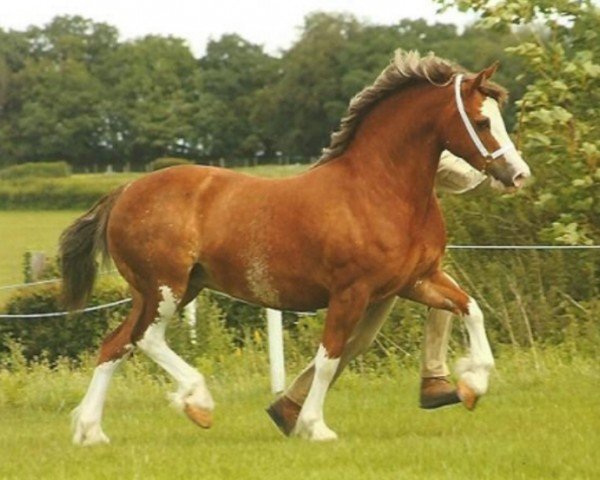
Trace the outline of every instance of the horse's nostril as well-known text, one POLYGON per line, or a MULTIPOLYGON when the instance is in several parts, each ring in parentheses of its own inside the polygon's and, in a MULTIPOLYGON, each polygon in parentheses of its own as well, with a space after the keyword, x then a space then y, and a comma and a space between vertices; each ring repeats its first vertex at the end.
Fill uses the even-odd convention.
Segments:
POLYGON ((513 185, 519 188, 523 185, 527 177, 528 176, 522 173, 519 173, 513 177, 513 185))

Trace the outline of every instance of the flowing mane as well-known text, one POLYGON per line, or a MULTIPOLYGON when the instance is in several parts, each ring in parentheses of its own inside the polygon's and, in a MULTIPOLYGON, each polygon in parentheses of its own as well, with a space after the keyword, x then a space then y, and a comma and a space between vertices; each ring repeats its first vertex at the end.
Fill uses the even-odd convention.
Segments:
MULTIPOLYGON (((341 120, 339 129, 331 135, 330 145, 323 149, 321 156, 313 166, 313 168, 328 162, 344 153, 353 139, 355 133, 364 118, 377 103, 409 84, 416 82, 427 82, 436 86, 444 86, 449 84, 457 73, 464 73, 465 69, 444 59, 438 57, 431 53, 423 57, 416 51, 404 51, 398 48, 390 65, 381 72, 372 85, 366 87, 351 99, 346 114, 341 120)), ((506 98, 506 91, 501 87, 490 82, 486 86, 486 94, 501 102, 506 98)))

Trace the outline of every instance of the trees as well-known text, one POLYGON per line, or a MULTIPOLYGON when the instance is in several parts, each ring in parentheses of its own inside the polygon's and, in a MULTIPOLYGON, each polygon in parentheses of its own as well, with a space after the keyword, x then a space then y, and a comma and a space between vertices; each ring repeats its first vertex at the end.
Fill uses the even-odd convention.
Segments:
POLYGON ((213 159, 225 158, 230 159, 254 157, 261 150, 265 156, 273 156, 272 141, 264 128, 255 123, 256 118, 252 114, 261 97, 259 93, 265 86, 274 81, 278 61, 264 52, 261 46, 253 44, 234 34, 229 34, 208 43, 205 56, 198 61, 202 87, 203 111, 199 112, 196 123, 203 155, 213 159))
POLYGON ((99 145, 105 153, 107 160, 116 164, 130 162, 139 167, 160 156, 175 155, 191 158, 198 156, 198 148, 194 124, 199 109, 200 83, 195 59, 183 40, 170 37, 147 36, 141 39, 121 44, 105 58, 102 69, 96 72, 96 76, 103 86, 105 93, 101 101, 103 121, 99 145))
MULTIPOLYGON (((277 148, 288 155, 302 158, 318 156, 322 148, 327 146, 330 133, 337 128, 351 98, 374 79, 387 66, 395 48, 424 51, 434 50, 440 55, 462 63, 467 60, 472 64, 478 65, 466 52, 465 42, 471 44, 473 40, 459 36, 455 26, 439 24, 429 25, 423 20, 403 20, 392 26, 372 25, 360 22, 351 15, 316 13, 307 17, 299 40, 281 57, 277 80, 259 92, 258 101, 253 112, 254 117, 269 134, 277 148), (454 48, 447 48, 450 42, 454 48)), ((498 53, 504 40, 498 41, 498 35, 491 33, 487 53, 494 44, 498 53)))
POLYGON ((29 160, 34 161, 52 158, 62 158, 74 164, 94 162, 102 121, 101 109, 102 97, 102 86, 89 69, 101 61, 102 55, 116 46, 117 34, 114 28, 78 17, 58 17, 44 28, 31 27, 25 32, 3 32, 0 36, 0 83, 9 91, 0 92, 2 111, 0 126, 0 163, 29 160))
MULTIPOLYGON (((376 78, 398 47, 426 52, 432 50, 471 69, 479 69, 498 59, 504 62, 498 78, 518 99, 526 82, 515 80, 524 65, 509 58, 503 48, 520 44, 507 27, 484 30, 469 27, 459 35, 454 25, 428 24, 423 20, 402 20, 394 25, 373 25, 344 14, 315 13, 306 17, 299 40, 279 57, 270 56, 260 47, 232 33, 211 41, 201 59, 195 58, 183 40, 170 37, 152 36, 121 43, 115 27, 79 17, 58 17, 44 27, 33 27, 24 32, 0 32, 0 164, 61 158, 81 168, 110 163, 118 167, 129 163, 138 168, 159 156, 179 156, 203 162, 225 161, 231 165, 261 158, 271 162, 279 154, 295 161, 310 161, 329 143, 329 134, 337 128, 351 97, 376 78)), ((511 103, 508 117, 515 119, 514 111, 511 103)))

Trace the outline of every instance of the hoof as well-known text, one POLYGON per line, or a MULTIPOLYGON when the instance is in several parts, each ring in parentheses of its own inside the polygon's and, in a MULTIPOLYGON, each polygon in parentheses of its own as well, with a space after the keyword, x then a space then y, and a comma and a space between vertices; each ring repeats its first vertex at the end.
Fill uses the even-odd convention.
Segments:
POLYGON ((295 428, 298 417, 301 410, 301 406, 297 404, 286 396, 282 396, 269 406, 266 410, 267 413, 275 424, 284 435, 290 436, 295 428))
POLYGON ((98 423, 91 426, 79 425, 77 426, 72 439, 73 444, 81 446, 92 446, 96 445, 109 444, 110 442, 109 438, 104 433, 98 423))
POLYGON ((297 425, 292 434, 294 436, 316 442, 324 442, 333 441, 338 439, 338 435, 332 430, 322 421, 306 424, 300 421, 297 425))
POLYGON ((470 411, 474 410, 477 404, 479 397, 471 387, 467 385, 464 381, 459 381, 457 384, 457 393, 464 406, 470 411))
POLYGON ((425 409, 434 409, 455 404, 461 402, 461 401, 456 390, 447 377, 432 377, 428 378, 422 378, 421 385, 419 403, 420 408, 425 409))
POLYGON ((213 421, 213 416, 212 411, 199 407, 192 405, 186 404, 184 407, 184 411, 187 416, 191 420, 196 424, 202 428, 207 429, 212 427, 213 421))

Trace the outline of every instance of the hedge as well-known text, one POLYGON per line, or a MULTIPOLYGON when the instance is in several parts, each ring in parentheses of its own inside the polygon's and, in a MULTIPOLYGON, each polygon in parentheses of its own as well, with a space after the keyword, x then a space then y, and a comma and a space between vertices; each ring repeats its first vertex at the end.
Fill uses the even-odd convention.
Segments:
POLYGON ((172 157, 162 157, 164 158, 159 158, 151 162, 149 165, 151 171, 155 171, 175 166, 186 165, 193 165, 193 162, 185 159, 172 157))
POLYGON ((53 178, 68 177, 71 173, 69 165, 63 161, 56 162, 33 162, 14 165, 0 170, 0 180, 12 180, 28 178, 53 178))
POLYGON ((73 175, 67 178, 31 178, 8 181, 0 180, 0 210, 27 209, 33 210, 74 209, 86 210, 104 195, 127 182, 139 177, 139 174, 86 174, 84 175, 73 175))
MULTIPOLYGON (((84 353, 96 348, 108 331, 122 320, 130 308, 130 304, 123 304, 116 307, 66 316, 46 318, 41 317, 21 319, 0 319, 0 352, 8 352, 11 339, 17 341, 22 347, 24 356, 29 360, 43 357, 52 363, 61 357, 77 359, 84 353)), ((63 311, 60 299, 60 287, 57 283, 18 290, 5 302, 3 311, 13 315, 63 311)), ((94 306, 116 301, 128 297, 127 290, 122 283, 106 279, 99 282, 87 306, 94 306)))

